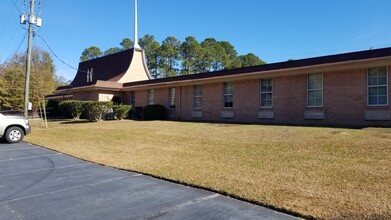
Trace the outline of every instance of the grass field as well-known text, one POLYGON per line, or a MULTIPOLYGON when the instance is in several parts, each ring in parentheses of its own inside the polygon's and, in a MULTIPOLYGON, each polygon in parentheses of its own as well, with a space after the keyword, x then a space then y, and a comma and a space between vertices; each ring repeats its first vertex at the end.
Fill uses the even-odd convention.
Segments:
POLYGON ((310 217, 326 219, 391 219, 391 128, 342 129, 334 128, 245 125, 153 121, 125 121, 106 121, 95 123, 63 121, 49 122, 49 129, 41 128, 40 121, 31 121, 33 128, 32 133, 26 137, 26 141, 72 155, 79 158, 114 167, 145 173, 183 183, 202 187, 264 205, 310 217))

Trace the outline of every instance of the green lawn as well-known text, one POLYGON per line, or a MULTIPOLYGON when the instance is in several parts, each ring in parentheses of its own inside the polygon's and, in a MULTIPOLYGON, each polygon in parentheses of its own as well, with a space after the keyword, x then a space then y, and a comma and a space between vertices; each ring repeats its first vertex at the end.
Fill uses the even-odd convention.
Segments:
POLYGON ((366 218, 391 219, 391 128, 342 129, 331 128, 217 124, 156 121, 125 121, 105 121, 96 123, 61 121, 49 122, 49 129, 41 128, 41 121, 31 121, 33 128, 32 133, 26 137, 26 141, 72 155, 79 158, 110 166, 149 174, 183 183, 202 187, 264 205, 310 217, 330 219, 335 218, 361 219, 366 218))

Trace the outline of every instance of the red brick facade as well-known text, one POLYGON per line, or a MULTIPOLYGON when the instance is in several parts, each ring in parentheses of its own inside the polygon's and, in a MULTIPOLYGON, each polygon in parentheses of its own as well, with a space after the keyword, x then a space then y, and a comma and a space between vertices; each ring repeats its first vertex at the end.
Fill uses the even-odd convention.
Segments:
MULTIPOLYGON (((178 85, 172 84, 168 86, 154 87, 154 104, 160 104, 169 108, 169 87, 176 87, 176 108, 171 110, 171 119, 191 121, 218 121, 248 123, 306 124, 325 125, 370 125, 391 126, 391 121, 387 119, 375 120, 365 120, 365 114, 369 112, 376 115, 376 111, 381 111, 383 115, 391 112, 390 105, 379 107, 371 107, 367 105, 367 68, 323 72, 323 107, 307 107, 307 74, 266 77, 273 79, 273 106, 269 108, 260 108, 260 80, 262 76, 252 79, 245 80, 237 79, 223 79, 218 82, 211 82, 195 83, 191 85, 178 85), (233 82, 233 108, 223 108, 223 82, 233 82), (201 85, 202 91, 202 109, 193 109, 194 92, 194 85, 201 85), (305 119, 312 115, 324 115, 319 119, 305 119)), ((147 103, 147 89, 136 90, 136 106, 144 107, 147 103)), ((391 85, 391 79, 388 72, 388 85, 391 85)), ((388 100, 391 96, 390 89, 388 89, 388 100)))
POLYGON ((72 97, 76 99, 105 101, 120 97, 123 103, 131 103, 130 96, 135 93, 134 107, 145 107, 148 103, 148 90, 153 90, 153 103, 165 106, 169 111, 169 115, 171 120, 232 122, 245 123, 303 124, 316 125, 334 125, 391 126, 390 87, 391 81, 390 71, 391 67, 391 48, 378 49, 362 51, 268 64, 257 66, 159 79, 151 79, 142 59, 131 60, 135 53, 141 54, 140 49, 132 49, 79 64, 80 66, 95 70, 94 81, 86 80, 85 71, 79 71, 71 85, 58 88, 54 94, 47 97, 54 99, 63 99, 63 97, 72 97), (202 104, 201 108, 194 109, 194 85, 200 86, 202 91, 202 104), (383 104, 378 106, 368 106, 368 69, 371 69, 371 102, 383 104), (170 105, 169 94, 169 88, 175 88, 175 109, 170 105), (125 76, 130 79, 135 75, 140 76, 144 74, 145 80, 129 80, 125 82, 119 81, 125 76), (261 98, 262 94, 267 107, 261 105, 261 98), (129 63, 141 68, 127 68, 129 63), (263 90, 261 95, 261 79, 264 79, 263 90), (387 71, 387 81, 384 75, 387 71))

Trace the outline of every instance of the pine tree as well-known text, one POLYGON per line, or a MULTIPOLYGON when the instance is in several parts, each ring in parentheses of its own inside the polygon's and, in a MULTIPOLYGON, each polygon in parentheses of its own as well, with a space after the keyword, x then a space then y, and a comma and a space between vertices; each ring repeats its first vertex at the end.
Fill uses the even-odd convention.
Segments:
POLYGON ((203 55, 203 51, 201 46, 198 42, 193 36, 188 36, 182 44, 180 48, 180 52, 182 64, 181 75, 188 75, 193 74, 198 72, 197 65, 197 64, 202 57, 203 55))
POLYGON ((160 73, 158 70, 158 65, 160 57, 159 56, 159 51, 160 45, 155 39, 153 35, 148 35, 148 34, 141 38, 139 39, 139 43, 140 47, 144 49, 146 58, 146 62, 151 75, 154 78, 158 78, 160 77, 160 73))

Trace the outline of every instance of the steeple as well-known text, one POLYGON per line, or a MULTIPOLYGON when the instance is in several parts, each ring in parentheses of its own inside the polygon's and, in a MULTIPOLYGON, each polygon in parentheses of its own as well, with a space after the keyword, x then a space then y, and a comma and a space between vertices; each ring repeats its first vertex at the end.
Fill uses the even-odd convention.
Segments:
POLYGON ((137 12, 137 0, 134 0, 134 48, 139 49, 141 48, 138 43, 138 32, 137 17, 138 17, 137 12))

